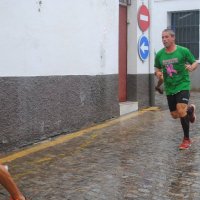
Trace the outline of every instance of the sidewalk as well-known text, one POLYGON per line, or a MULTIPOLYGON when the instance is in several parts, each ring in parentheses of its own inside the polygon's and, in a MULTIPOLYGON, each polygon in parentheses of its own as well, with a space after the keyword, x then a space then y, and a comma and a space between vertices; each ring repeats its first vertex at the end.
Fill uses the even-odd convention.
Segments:
MULTIPOLYGON (((191 125, 191 135, 193 142, 192 147, 188 150, 179 151, 178 147, 183 137, 182 129, 178 120, 172 120, 166 105, 166 100, 164 95, 156 95, 156 104, 162 109, 143 110, 81 131, 67 136, 62 136, 54 140, 31 147, 28 150, 13 154, 1 159, 9 165, 9 170, 18 184, 20 188, 31 200, 186 200, 200 200, 200 130, 200 93, 192 93, 191 97, 192 103, 197 104, 197 122, 191 125)), ((8 193, 0 186, 0 200, 8 200, 8 193)))

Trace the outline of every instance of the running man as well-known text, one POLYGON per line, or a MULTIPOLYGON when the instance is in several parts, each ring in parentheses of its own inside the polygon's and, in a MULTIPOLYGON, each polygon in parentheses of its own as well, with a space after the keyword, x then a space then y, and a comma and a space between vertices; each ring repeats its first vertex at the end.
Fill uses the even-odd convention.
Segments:
POLYGON ((175 44, 175 34, 173 30, 169 29, 165 29, 162 33, 162 40, 164 47, 156 54, 155 59, 155 63, 154 65, 156 69, 155 73, 158 79, 163 75, 164 81, 164 85, 168 103, 169 108, 172 118, 176 119, 179 118, 182 126, 184 135, 183 140, 178 149, 187 149, 191 146, 191 141, 189 135, 189 131, 190 123, 194 123, 196 118, 195 111, 195 104, 188 105, 190 96, 190 78, 189 73, 193 71, 198 67, 198 63, 195 59, 190 50, 184 47, 175 44))

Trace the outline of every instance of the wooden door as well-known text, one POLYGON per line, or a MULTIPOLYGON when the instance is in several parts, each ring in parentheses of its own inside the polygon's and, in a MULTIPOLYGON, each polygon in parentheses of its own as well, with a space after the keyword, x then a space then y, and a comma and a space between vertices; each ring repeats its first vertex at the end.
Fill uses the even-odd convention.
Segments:
POLYGON ((119 5, 119 102, 123 102, 127 100, 127 6, 119 5))

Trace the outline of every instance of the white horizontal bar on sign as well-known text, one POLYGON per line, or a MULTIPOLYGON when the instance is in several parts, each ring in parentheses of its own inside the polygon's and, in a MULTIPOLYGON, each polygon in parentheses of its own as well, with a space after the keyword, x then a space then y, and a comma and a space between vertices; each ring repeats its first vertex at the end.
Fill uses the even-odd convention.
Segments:
POLYGON ((140 20, 145 21, 149 22, 147 21, 149 20, 147 15, 144 15, 140 14, 140 20))

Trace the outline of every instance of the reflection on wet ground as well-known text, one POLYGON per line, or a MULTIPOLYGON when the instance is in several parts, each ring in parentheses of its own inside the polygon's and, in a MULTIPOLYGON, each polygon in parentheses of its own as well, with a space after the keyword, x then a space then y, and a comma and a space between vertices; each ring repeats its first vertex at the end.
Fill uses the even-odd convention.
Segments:
MULTIPOLYGON (((192 147, 188 150, 180 151, 178 148, 183 136, 182 129, 178 120, 171 120, 164 95, 156 95, 156 103, 160 108, 160 110, 146 111, 130 115, 126 118, 120 118, 110 125, 90 130, 79 136, 59 144, 22 157, 14 160, 8 163, 10 170, 22 191, 33 200, 93 200, 166 200, 200 200, 200 136, 199 129, 200 125, 199 120, 194 124, 191 125, 191 137, 193 141, 192 147)), ((200 106, 200 93, 192 93, 191 98, 192 102, 200 106)), ((4 189, 1 189, 0 199, 7 199, 8 195, 4 189)), ((200 111, 197 105, 197 118, 199 115, 200 111)))

